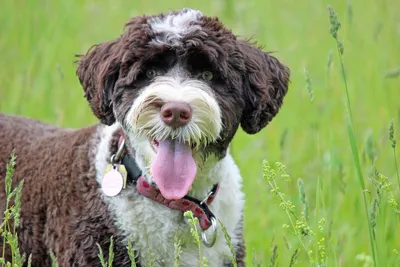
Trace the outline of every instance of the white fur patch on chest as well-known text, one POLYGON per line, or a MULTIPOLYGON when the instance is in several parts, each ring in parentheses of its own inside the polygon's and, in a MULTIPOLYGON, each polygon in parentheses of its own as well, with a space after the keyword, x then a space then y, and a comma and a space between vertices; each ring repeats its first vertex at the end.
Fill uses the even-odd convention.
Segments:
MULTIPOLYGON (((140 259, 143 266, 147 266, 147 259, 155 259, 155 266, 174 266, 174 246, 175 236, 182 241, 182 252, 179 266, 198 266, 198 249, 190 233, 190 227, 184 218, 182 212, 170 209, 158 203, 139 194, 135 188, 128 187, 115 197, 109 197, 99 192, 113 214, 116 226, 126 237, 125 242, 131 242, 140 259)), ((220 181, 220 189, 215 199, 209 207, 215 215, 224 225, 232 238, 233 247, 238 242, 234 233, 240 221, 244 205, 244 198, 241 188, 242 181, 239 170, 229 154, 223 159, 216 163, 214 167, 203 174, 212 177, 220 181)), ((207 258, 210 267, 222 266, 222 261, 230 252, 218 223, 217 241, 211 249, 202 245, 202 255, 207 258)), ((109 148, 109 141, 113 132, 117 129, 118 125, 104 127, 96 158, 97 181, 101 183, 102 175, 110 157, 109 148)), ((204 177, 196 177, 197 180, 204 177)))

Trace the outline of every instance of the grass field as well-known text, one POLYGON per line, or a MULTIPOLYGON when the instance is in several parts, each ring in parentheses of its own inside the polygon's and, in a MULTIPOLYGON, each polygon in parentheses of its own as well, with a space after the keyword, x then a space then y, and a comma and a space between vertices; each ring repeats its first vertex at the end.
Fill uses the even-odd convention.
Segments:
MULTIPOLYGON (((0 112, 19 114, 67 127, 80 127, 96 122, 83 96, 83 91, 75 75, 74 54, 85 52, 93 44, 117 37, 121 32, 122 26, 131 16, 164 11, 188 6, 201 9, 205 14, 219 16, 225 24, 244 37, 254 36, 269 51, 275 51, 275 55, 291 68, 291 87, 281 111, 269 126, 257 135, 250 136, 240 131, 233 142, 232 151, 244 178, 244 189, 246 194, 245 233, 249 266, 288 266, 298 248, 296 266, 328 265, 337 266, 400 266, 400 219, 399 208, 393 201, 400 203, 400 187, 394 154, 388 132, 391 120, 394 125, 394 138, 400 141, 400 2, 396 0, 299 1, 291 0, 274 1, 262 0, 235 1, 231 0, 197 1, 184 0, 122 1, 87 1, 2 0, 0 12, 0 112), (346 110, 346 90, 335 40, 329 30, 328 3, 335 9, 342 26, 337 35, 344 47, 343 62, 346 75, 354 128, 357 153, 352 152, 346 110), (286 170, 291 178, 288 182, 278 175, 274 181, 263 178, 262 162, 265 158, 273 167, 277 161, 286 165, 286 170), (285 193, 285 200, 296 206, 282 205, 279 192, 285 193), (271 191, 271 184, 275 187, 275 181, 279 188, 278 195, 271 191), (361 175, 357 170, 356 155, 359 155, 361 175), (300 219, 306 205, 307 219, 300 219), (303 198, 299 192, 298 178, 302 186, 303 198), (383 175, 375 175, 374 167, 383 175)), ((268 176, 271 171, 266 169, 263 176, 268 176)), ((397 160, 400 154, 397 146, 397 160)))

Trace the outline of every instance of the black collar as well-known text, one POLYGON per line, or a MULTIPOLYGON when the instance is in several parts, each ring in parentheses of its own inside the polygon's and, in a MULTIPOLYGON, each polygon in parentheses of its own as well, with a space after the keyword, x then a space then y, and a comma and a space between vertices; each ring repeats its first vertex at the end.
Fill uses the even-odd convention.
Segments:
POLYGON ((127 183, 135 185, 136 184, 138 179, 142 176, 142 172, 138 166, 134 158, 133 158, 128 154, 130 153, 125 153, 125 155, 122 160, 122 163, 125 167, 127 171, 128 176, 127 177, 127 183))

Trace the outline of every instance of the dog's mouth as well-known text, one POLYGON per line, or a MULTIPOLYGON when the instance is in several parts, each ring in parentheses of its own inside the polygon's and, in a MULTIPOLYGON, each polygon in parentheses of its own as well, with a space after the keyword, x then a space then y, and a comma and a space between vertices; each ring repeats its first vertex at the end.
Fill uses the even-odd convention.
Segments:
POLYGON ((151 146, 156 155, 151 164, 151 173, 155 182, 160 190, 161 194, 168 199, 181 199, 187 194, 196 176, 197 168, 194 158, 194 151, 195 145, 190 145, 177 139, 168 138, 164 140, 150 140, 151 146))
MULTIPOLYGON (((159 145, 159 141, 155 140, 157 139, 153 139, 149 141, 151 142, 150 143, 153 151, 157 154, 159 145)), ((193 144, 190 145, 193 155, 195 152, 196 147, 197 149, 197 145, 193 143, 193 144)))
POLYGON ((158 149, 159 143, 157 140, 153 139, 154 140, 149 140, 152 148, 155 153, 157 153, 158 149))

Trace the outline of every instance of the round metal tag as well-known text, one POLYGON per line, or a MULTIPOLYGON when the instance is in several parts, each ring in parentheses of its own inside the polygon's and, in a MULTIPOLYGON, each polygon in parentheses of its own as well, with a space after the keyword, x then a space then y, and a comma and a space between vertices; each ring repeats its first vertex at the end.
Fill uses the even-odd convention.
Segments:
POLYGON ((111 168, 111 170, 106 173, 103 177, 101 186, 104 193, 108 196, 115 196, 121 192, 123 188, 124 184, 124 180, 122 175, 119 173, 117 169, 113 168, 111 168))

